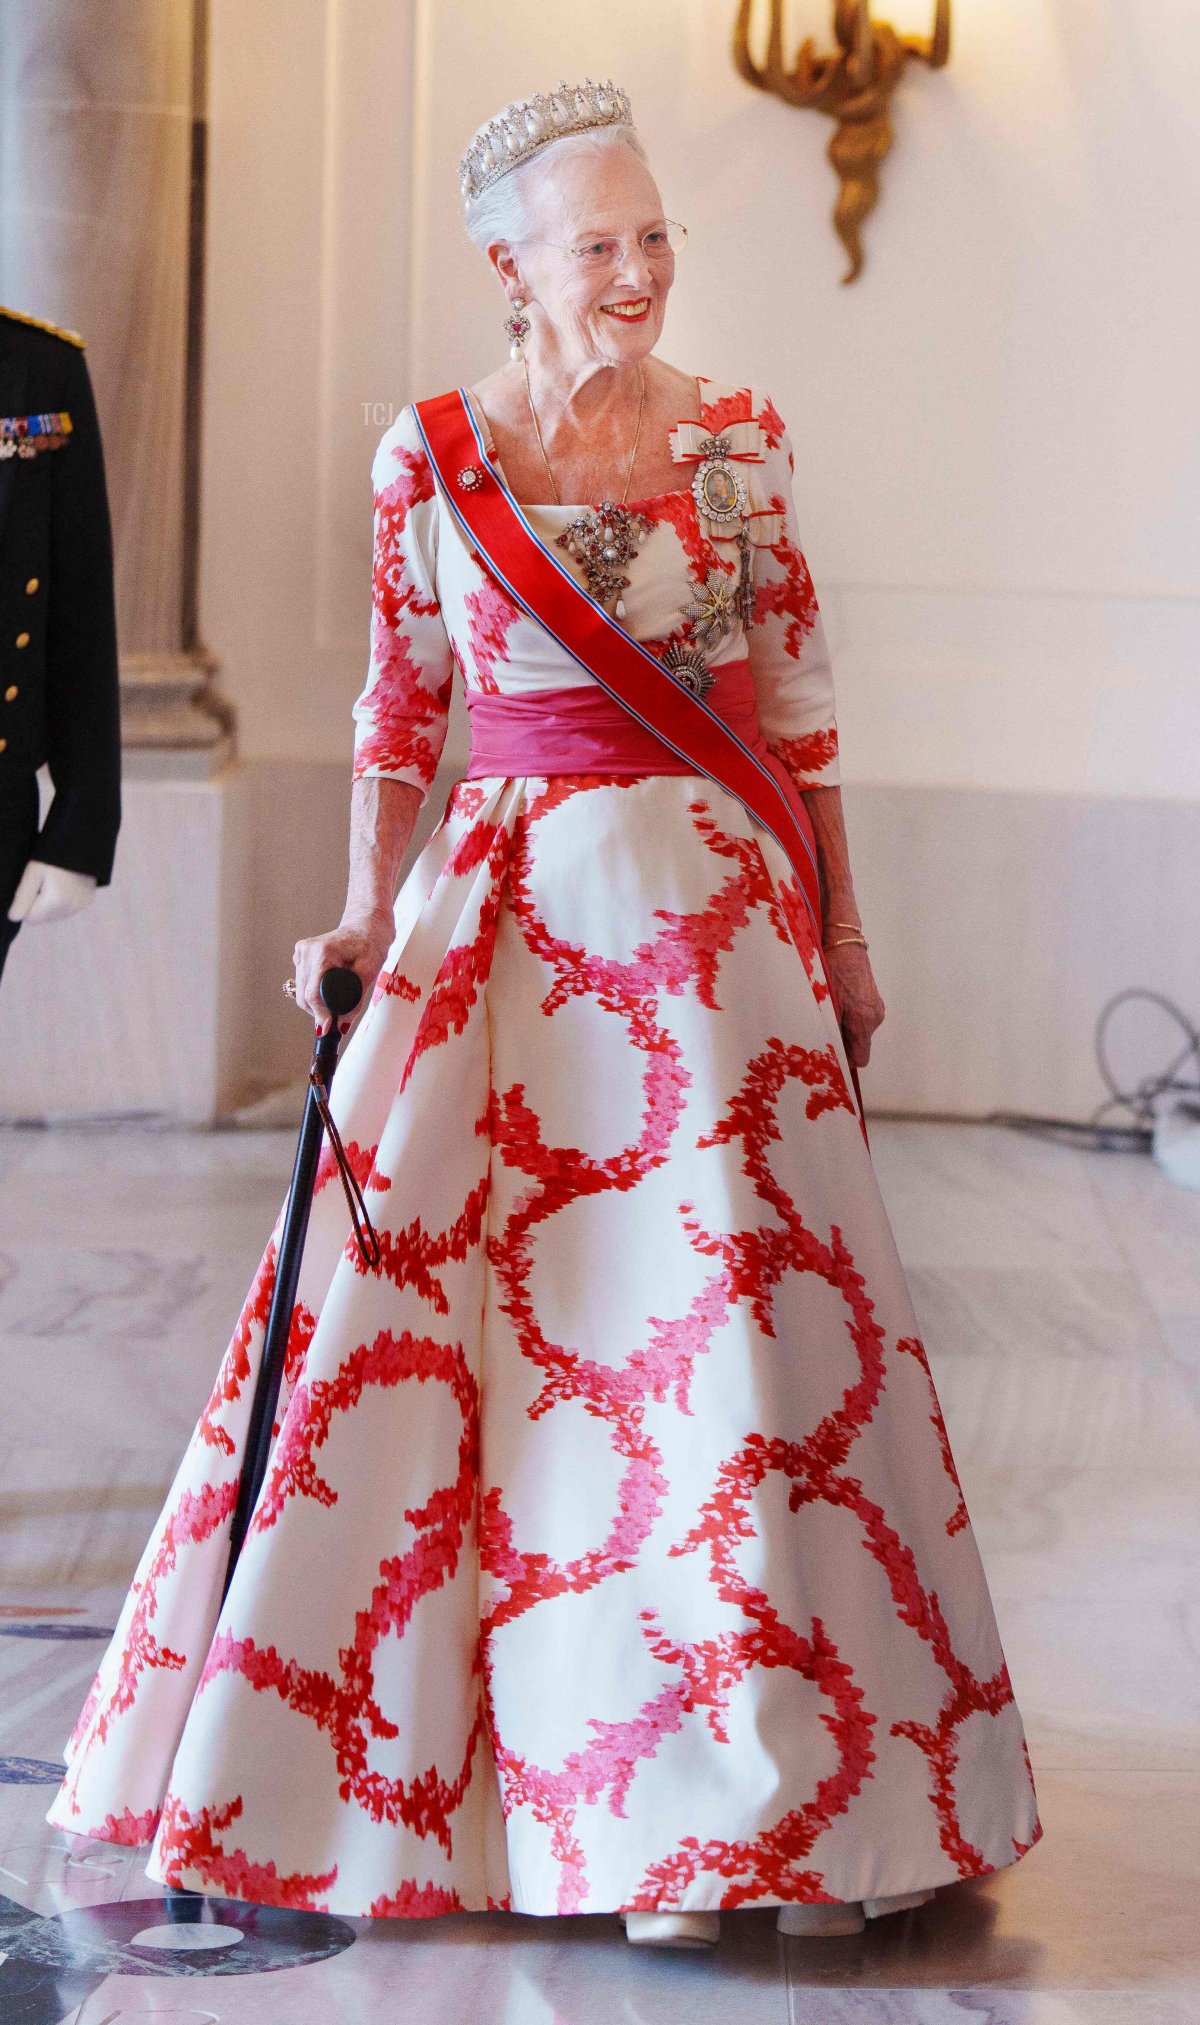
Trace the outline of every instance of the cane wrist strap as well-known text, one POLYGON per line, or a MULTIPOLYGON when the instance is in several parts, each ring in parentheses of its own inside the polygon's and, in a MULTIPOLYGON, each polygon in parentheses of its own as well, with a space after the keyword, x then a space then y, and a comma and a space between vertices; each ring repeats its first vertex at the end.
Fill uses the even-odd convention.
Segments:
POLYGON ((316 1069, 309 1071, 309 1084, 333 1153, 349 1209, 356 1245, 364 1265, 371 1270, 378 1270, 382 1256, 380 1243, 369 1216, 362 1190, 352 1170, 339 1132, 329 1107, 327 1090, 316 1069))

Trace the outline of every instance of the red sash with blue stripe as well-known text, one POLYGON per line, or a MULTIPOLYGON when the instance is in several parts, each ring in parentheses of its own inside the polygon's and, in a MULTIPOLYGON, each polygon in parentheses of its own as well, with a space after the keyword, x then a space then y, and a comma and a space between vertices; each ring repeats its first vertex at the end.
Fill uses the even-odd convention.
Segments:
MULTIPOLYGON (((451 511, 514 601, 615 700, 694 769, 728 791, 781 846, 797 876, 817 950, 821 952, 821 907, 814 832, 800 793, 781 762, 765 750, 756 754, 706 702, 683 688, 653 653, 636 640, 591 596, 571 570, 540 537, 485 452, 483 440, 465 390, 457 388, 413 405, 423 446, 451 511), (471 482, 462 485, 459 475, 470 471, 471 482)), ((849 1063, 861 1120, 862 1106, 855 1066, 849 1063)))

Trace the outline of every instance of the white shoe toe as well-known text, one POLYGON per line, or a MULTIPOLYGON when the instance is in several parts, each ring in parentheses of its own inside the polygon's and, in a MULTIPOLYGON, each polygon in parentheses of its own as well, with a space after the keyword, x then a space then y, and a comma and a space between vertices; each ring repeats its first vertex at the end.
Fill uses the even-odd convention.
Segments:
POLYGON ((622 1914, 629 1941, 638 1944, 679 1948, 703 1949, 715 1945, 719 1937, 719 1913, 676 1911, 650 1912, 631 1912, 622 1914))
POLYGON ((928 1888, 889 1896, 865 1898, 862 1903, 865 1916, 869 1918, 907 1909, 927 1902, 934 1897, 934 1888, 928 1888))

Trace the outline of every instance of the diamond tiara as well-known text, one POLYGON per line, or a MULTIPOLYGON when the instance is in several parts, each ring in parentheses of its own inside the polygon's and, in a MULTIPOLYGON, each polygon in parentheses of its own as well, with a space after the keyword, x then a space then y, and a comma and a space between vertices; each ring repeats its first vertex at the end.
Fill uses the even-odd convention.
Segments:
POLYGON ((537 93, 511 104, 477 131, 465 150, 458 167, 463 205, 469 205, 494 183, 556 139, 608 125, 633 125, 629 97, 609 79, 597 84, 587 77, 582 85, 570 86, 561 79, 552 93, 537 93))

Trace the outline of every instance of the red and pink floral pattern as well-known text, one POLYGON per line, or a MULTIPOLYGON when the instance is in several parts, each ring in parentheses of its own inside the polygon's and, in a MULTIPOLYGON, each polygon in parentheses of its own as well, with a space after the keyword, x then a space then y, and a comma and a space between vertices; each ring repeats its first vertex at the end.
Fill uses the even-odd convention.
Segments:
MULTIPOLYGON (((395 944, 339 1071, 332 1105, 383 1245, 379 1270, 364 1269, 327 1162, 315 1198, 268 1474, 227 1599, 220 1603, 230 1524, 274 1271, 273 1235, 64 1755, 67 1773, 47 1817, 59 1827, 118 1843, 152 1840, 148 1873, 165 1882, 271 1904, 412 1919, 499 1906, 536 1914, 874 1898, 980 1875, 1014 1863, 1042 1834, 1025 1738, 938 1399, 851 1092, 843 1042, 787 859, 738 804, 701 777, 566 777, 463 781, 397 899, 395 944)), ((444 735, 455 639, 469 679, 500 692, 568 686, 579 672, 489 582, 431 489, 407 410, 377 454, 373 666, 358 710, 357 771, 430 785, 444 735)), ((711 419, 759 425, 757 603, 748 644, 765 729, 805 785, 837 778, 829 661, 793 515, 787 435, 766 397, 706 382, 711 419)), ((646 503, 657 524, 636 564, 628 621, 644 640, 669 632, 699 572, 727 560, 683 494, 646 503)))

